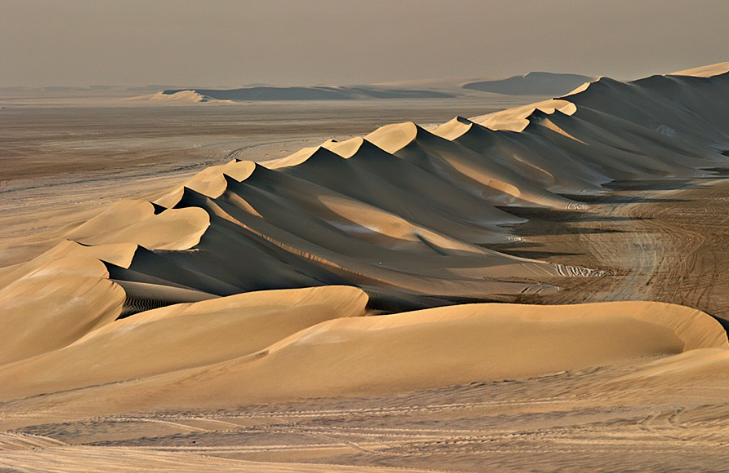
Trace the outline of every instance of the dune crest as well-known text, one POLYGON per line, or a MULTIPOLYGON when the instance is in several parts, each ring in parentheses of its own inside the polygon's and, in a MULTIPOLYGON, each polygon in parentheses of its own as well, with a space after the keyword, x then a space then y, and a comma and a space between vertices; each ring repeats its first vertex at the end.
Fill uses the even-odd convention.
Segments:
POLYGON ((86 223, 66 234, 66 238, 88 245, 100 245, 120 243, 133 243, 150 249, 173 250, 186 250, 196 245, 209 224, 208 214, 196 208, 178 209, 169 209, 157 214, 152 203, 144 201, 122 201, 86 223))
POLYGON ((138 100, 142 100, 147 99, 151 101, 155 101, 177 103, 196 103, 207 102, 210 100, 198 93, 192 90, 185 90, 170 94, 166 94, 162 92, 159 92, 150 96, 147 96, 136 98, 138 100))
POLYGON ((566 100, 553 99, 521 107, 472 118, 471 120, 493 130, 513 131, 522 132, 531 122, 527 119, 538 110, 550 115, 556 112, 559 112, 569 116, 573 115, 577 110, 576 105, 566 100))
POLYGON ((684 70, 672 73, 669 75, 682 76, 688 76, 708 78, 729 73, 729 62, 724 62, 691 69, 684 70))

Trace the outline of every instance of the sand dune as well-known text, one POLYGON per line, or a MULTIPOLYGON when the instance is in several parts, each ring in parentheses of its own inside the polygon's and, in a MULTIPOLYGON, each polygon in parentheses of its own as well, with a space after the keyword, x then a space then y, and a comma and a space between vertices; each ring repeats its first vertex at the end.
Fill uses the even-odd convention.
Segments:
POLYGON ((519 378, 610 363, 621 359, 661 354, 673 354, 700 348, 729 348, 725 332, 715 320, 697 310, 657 303, 625 302, 570 306, 530 306, 499 304, 453 306, 386 316, 335 320, 314 326, 273 345, 262 353, 197 371, 149 381, 149 385, 165 393, 165 403, 173 397, 183 404, 199 405, 206 402, 226 404, 230 398, 273 399, 324 396, 331 392, 356 394, 413 390, 485 380, 519 378), (204 395, 199 389, 204 378, 204 395), (174 387, 174 394, 166 386, 174 387))
POLYGON ((411 123, 380 128, 366 138, 383 149, 407 161, 412 162, 434 174, 439 175, 461 188, 468 190, 473 194, 502 205, 531 205, 558 208, 567 208, 572 202, 567 199, 554 195, 536 186, 509 169, 483 157, 446 139, 441 138, 411 123))
POLYGON ((549 115, 559 112, 569 116, 573 115, 577 110, 576 106, 571 102, 565 100, 554 99, 493 113, 473 118, 473 121, 493 130, 510 131, 522 132, 533 121, 529 119, 536 116, 538 111, 549 115))
POLYGON ((201 103, 211 101, 208 98, 193 90, 182 90, 172 93, 166 93, 160 92, 147 96, 135 97, 129 100, 137 101, 146 100, 169 103, 201 103))
POLYGON ((648 366, 642 378, 725 365, 726 333, 710 315, 689 308, 646 301, 582 306, 529 306, 502 304, 453 305, 460 302, 511 302, 556 292, 565 279, 600 277, 601 271, 522 258, 494 250, 490 245, 518 240, 513 231, 530 211, 591 212, 569 195, 601 193, 609 181, 708 176, 729 164, 729 74, 718 67, 625 83, 603 78, 556 99, 469 119, 460 117, 430 130, 410 122, 381 127, 363 138, 324 143, 263 164, 235 160, 209 168, 186 182, 147 199, 122 201, 64 235, 68 239, 32 261, 0 271, 0 398, 5 399, 69 391, 38 402, 58 402, 82 415, 145 408, 216 406, 273 399, 402 391, 497 379, 515 379, 651 357, 676 355, 665 365, 648 366), (707 355, 696 364, 693 351, 707 355))
MULTIPOLYGON (((432 131, 436 134, 455 142, 484 156, 510 169, 524 178, 550 191, 576 194, 585 193, 598 193, 602 191, 601 183, 611 180, 597 169, 590 166, 571 154, 540 137, 525 134, 513 135, 492 130, 475 122, 462 117, 458 117, 432 131)), ((569 139, 568 144, 576 140, 569 139)))
POLYGON ((300 101, 372 99, 415 99, 444 98, 453 97, 450 93, 432 90, 404 89, 397 89, 385 87, 365 86, 346 87, 342 86, 289 87, 258 86, 235 89, 173 89, 161 91, 150 97, 150 100, 195 103, 215 101, 228 101, 232 102, 245 101, 300 101))
MULTIPOLYGON (((115 261, 120 253, 129 252, 134 245, 110 245, 88 249, 72 242, 65 242, 28 263, 5 274, 0 280, 0 312, 2 320, 0 327, 3 343, 0 347, 0 362, 9 362, 65 346, 80 338, 90 331, 114 320, 120 316, 126 295, 122 288, 108 279, 109 274, 105 266, 96 256, 107 251, 115 261)), ((124 255, 130 260, 130 254, 124 255)))
POLYGON ((478 97, 486 93, 514 96, 556 97, 567 93, 594 78, 573 74, 562 74, 539 72, 531 72, 525 75, 499 80, 479 80, 471 79, 464 83, 464 79, 416 80, 365 85, 326 85, 303 87, 260 85, 230 89, 186 88, 166 89, 155 93, 126 99, 127 101, 178 104, 301 101, 387 100, 407 100, 450 99, 464 97, 478 97))
POLYGON ((112 322, 88 333, 81 339, 59 351, 0 367, 0 383, 4 385, 2 397, 18 397, 127 380, 211 364, 257 352, 299 331, 326 320, 364 315, 367 297, 361 290, 350 287, 328 287, 282 291, 262 291, 189 304, 180 304, 152 310, 112 322))
POLYGON ((153 280, 158 285, 175 285, 221 297, 243 291, 329 284, 354 284, 365 288, 382 307, 427 307, 435 296, 444 303, 458 297, 505 300, 519 293, 554 290, 544 277, 597 274, 585 270, 552 266, 498 254, 481 246, 512 240, 507 226, 525 221, 509 213, 509 207, 541 207, 582 211, 586 206, 558 194, 600 193, 607 181, 709 175, 708 169, 724 164, 726 110, 718 106, 725 98, 726 74, 707 79, 659 76, 626 84, 602 78, 564 97, 468 120, 461 117, 430 131, 411 123, 384 126, 366 137, 304 149, 288 157, 260 165, 233 162, 210 169, 182 187, 155 199, 156 204, 172 210, 203 208, 211 218, 210 227, 201 238, 197 252, 175 255, 149 254, 126 271, 112 270, 112 277, 121 281, 153 280), (231 248, 245 249, 246 258, 271 269, 268 274, 254 273, 227 262, 231 248), (681 137, 670 132, 681 128, 681 137))
POLYGON ((575 74, 561 74, 541 72, 532 72, 525 75, 511 77, 499 80, 492 80, 471 82, 463 85, 464 89, 476 90, 507 95, 534 95, 557 96, 562 95, 593 79, 589 77, 575 74))
POLYGON ((624 302, 563 306, 534 306, 507 304, 478 304, 447 307, 376 317, 362 317, 366 298, 355 289, 333 287, 310 290, 263 292, 153 311, 104 326, 65 349, 0 368, 0 379, 7 387, 4 399, 85 386, 103 385, 90 391, 92 402, 84 396, 82 411, 112 413, 131 405, 158 407, 227 406, 239 403, 349 394, 357 395, 405 391, 481 381, 527 377, 606 364, 627 359, 713 349, 717 353, 729 350, 726 333, 718 322, 703 312, 680 306, 647 302, 624 302), (142 376, 147 379, 114 385, 108 383, 142 376), (100 360, 88 367, 89 359, 100 360))

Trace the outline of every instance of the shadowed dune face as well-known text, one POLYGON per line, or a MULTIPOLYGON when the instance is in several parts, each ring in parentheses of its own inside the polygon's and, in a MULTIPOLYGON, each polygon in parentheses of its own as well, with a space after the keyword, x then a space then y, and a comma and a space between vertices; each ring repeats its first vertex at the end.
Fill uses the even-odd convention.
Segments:
POLYGON ((517 257, 489 249, 487 245, 515 241, 512 228, 528 220, 517 215, 526 209, 590 212, 589 207, 560 194, 599 194, 608 181, 707 176, 710 168, 726 168, 729 145, 729 72, 657 76, 630 83, 601 79, 564 97, 469 120, 461 117, 429 131, 411 122, 385 126, 362 138, 326 143, 262 165, 236 160, 209 168, 179 186, 144 201, 123 201, 68 233, 64 242, 28 263, 4 270, 0 276, 0 384, 12 387, 2 392, 5 399, 96 386, 90 409, 122 410, 129 406, 195 406, 342 393, 392 392, 484 380, 533 376, 648 356, 677 354, 696 349, 727 350, 726 333, 712 317, 689 308, 647 302, 577 306, 534 307, 502 304, 448 305, 466 301, 508 302, 558 291, 557 278, 599 278, 601 271, 517 257), (377 317, 374 313, 416 311, 377 317))

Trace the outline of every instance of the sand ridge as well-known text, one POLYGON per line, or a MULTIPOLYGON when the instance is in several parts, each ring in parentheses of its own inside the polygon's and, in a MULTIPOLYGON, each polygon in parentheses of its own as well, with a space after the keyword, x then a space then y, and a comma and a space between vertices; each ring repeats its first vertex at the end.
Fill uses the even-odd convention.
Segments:
POLYGON ((410 391, 479 381, 531 377, 644 357, 716 350, 719 354, 729 350, 726 333, 716 320, 699 311, 681 306, 648 302, 621 302, 563 306, 535 306, 512 304, 478 304, 451 306, 377 317, 365 316, 366 296, 356 289, 334 287, 304 290, 266 291, 150 311, 107 325, 66 348, 0 367, 0 379, 6 387, 5 400, 47 392, 71 392, 75 394, 60 404, 80 415, 121 413, 133 406, 153 408, 213 407, 255 402, 326 396, 331 394, 356 395, 410 391), (169 334, 162 340, 157 333, 169 334), (90 366, 88 360, 99 360, 90 366))
POLYGON ((512 255, 489 246, 518 240, 513 229, 529 220, 529 212, 591 213, 591 207, 576 197, 605 195, 608 182, 705 177, 726 166, 729 142, 729 73, 656 76, 628 83, 602 78, 564 97, 471 119, 460 117, 430 130, 411 122, 383 126, 368 135, 342 142, 328 141, 275 161, 260 163, 234 159, 207 169, 178 186, 144 200, 125 200, 65 234, 66 240, 33 260, 0 272, 0 378, 2 406, 16 425, 31 425, 36 417, 23 417, 25 411, 77 418, 150 409, 232 408, 246 404, 329 396, 372 396, 504 380, 539 378, 630 363, 633 371, 599 386, 633 382, 645 386, 703 374, 714 380, 726 374, 728 344, 725 329, 711 316, 694 308, 644 301, 564 306, 505 304, 558 293, 560 281, 601 278, 603 271, 512 255))

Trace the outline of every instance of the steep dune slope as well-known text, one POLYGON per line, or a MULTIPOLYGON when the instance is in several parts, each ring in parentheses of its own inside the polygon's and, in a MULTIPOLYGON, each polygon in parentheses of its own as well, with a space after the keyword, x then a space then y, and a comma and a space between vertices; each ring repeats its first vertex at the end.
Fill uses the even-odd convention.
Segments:
POLYGON ((568 208, 570 200, 552 194, 536 186, 516 173, 494 161, 485 159, 481 156, 448 140, 439 137, 410 122, 399 125, 392 125, 381 128, 367 136, 368 140, 389 152, 428 171, 474 194, 500 205, 532 205, 556 208, 568 208))

